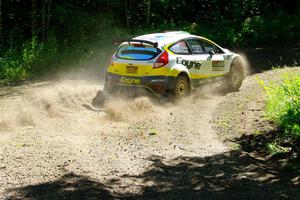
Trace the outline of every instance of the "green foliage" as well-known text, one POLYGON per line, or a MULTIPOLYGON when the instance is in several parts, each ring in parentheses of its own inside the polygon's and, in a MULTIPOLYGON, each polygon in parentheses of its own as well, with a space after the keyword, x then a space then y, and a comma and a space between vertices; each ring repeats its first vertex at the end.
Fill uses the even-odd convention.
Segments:
POLYGON ((28 78, 28 74, 26 70, 23 68, 19 66, 19 67, 6 68, 3 75, 4 75, 5 79, 4 80, 11 82, 18 82, 24 80, 26 80, 28 78))
POLYGON ((279 125, 279 126, 283 131, 285 136, 291 137, 297 140, 300 140, 300 74, 294 74, 288 73, 283 75, 283 80, 279 83, 272 83, 264 87, 267 95, 267 104, 266 109, 268 117, 279 125))
POLYGON ((231 46, 235 46, 241 43, 242 40, 241 35, 242 34, 237 31, 238 28, 234 25, 233 26, 231 21, 224 20, 217 22, 215 22, 213 27, 211 24, 204 24, 206 23, 199 24, 195 23, 189 24, 183 28, 185 30, 191 33, 196 35, 200 35, 208 38, 222 45, 231 46))
POLYGON ((291 149, 287 147, 283 147, 277 142, 272 142, 267 144, 267 149, 269 153, 273 155, 280 154, 288 153, 290 150, 291 149))
POLYGON ((56 45, 54 40, 50 39, 48 43, 44 43, 38 42, 37 38, 33 38, 22 45, 20 49, 11 48, 5 52, 3 57, 0 61, 0 79, 9 82, 17 82, 25 80, 29 78, 33 75, 38 73, 42 73, 46 69, 48 64, 47 60, 53 59, 53 57, 56 53, 56 45))
POLYGON ((228 46, 252 46, 260 44, 275 42, 281 42, 284 40, 285 42, 292 41, 300 37, 300 32, 298 31, 300 27, 300 15, 291 16, 283 12, 281 12, 271 16, 262 16, 258 15, 254 16, 249 16, 242 21, 235 21, 223 19, 219 19, 213 23, 198 22, 190 23, 185 23, 186 25, 180 28, 197 35, 201 35, 209 38, 223 45, 228 46))
POLYGON ((255 16, 246 18, 242 25, 241 33, 244 41, 242 42, 247 43, 246 38, 253 43, 251 44, 256 44, 260 43, 273 41, 277 40, 286 42, 295 40, 296 38, 300 36, 298 31, 297 33, 297 26, 299 29, 299 21, 300 17, 299 15, 291 16, 283 12, 279 12, 272 16, 255 16))
POLYGON ((12 48, 5 52, 5 53, 3 58, 1 58, 0 63, 0 76, 1 80, 13 82, 11 81, 18 81, 25 80, 28 76, 26 69, 21 66, 21 60, 20 62, 21 57, 19 56, 19 52, 12 48))
POLYGON ((263 31, 264 25, 264 19, 261 19, 263 18, 259 16, 255 16, 251 18, 250 17, 246 18, 242 25, 241 30, 241 35, 245 38, 251 39, 252 43, 253 41, 256 43, 261 40, 262 37, 261 36, 263 31))
MULTIPOLYGON (((184 30, 197 35, 201 35, 213 40, 222 46, 229 47, 256 45, 266 43, 295 41, 300 38, 300 2, 288 3, 278 0, 265 2, 260 0, 222 0, 147 0, 141 1, 135 0, 127 1, 117 0, 113 1, 103 0, 84 0, 80 1, 67 0, 63 1, 46 1, 37 5, 37 15, 33 17, 31 1, 8 1, 3 4, 3 33, 4 43, 0 52, 0 80, 13 82, 23 80, 56 70, 61 66, 75 66, 93 57, 95 52, 105 48, 109 53, 115 48, 112 41, 126 40, 134 36, 147 33, 171 30, 184 30), (36 20, 36 38, 32 39, 32 19, 36 20)), ((106 56, 106 52, 102 56, 106 56)))

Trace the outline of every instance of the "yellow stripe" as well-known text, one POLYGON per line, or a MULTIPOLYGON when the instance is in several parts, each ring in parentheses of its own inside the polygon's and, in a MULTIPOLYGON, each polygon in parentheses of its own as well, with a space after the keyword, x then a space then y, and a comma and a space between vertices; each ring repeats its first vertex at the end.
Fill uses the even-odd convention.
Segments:
POLYGON ((202 37, 199 38, 202 39, 212 44, 216 45, 217 44, 212 41, 206 38, 202 37))
POLYGON ((206 75, 196 74, 191 74, 191 78, 193 79, 197 79, 208 78, 213 77, 224 76, 224 74, 210 74, 206 75))

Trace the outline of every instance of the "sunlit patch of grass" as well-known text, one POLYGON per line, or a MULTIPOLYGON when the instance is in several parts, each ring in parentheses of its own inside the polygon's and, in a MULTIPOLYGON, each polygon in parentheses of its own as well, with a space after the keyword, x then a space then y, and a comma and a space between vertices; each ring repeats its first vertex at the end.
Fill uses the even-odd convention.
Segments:
POLYGON ((255 136, 259 136, 263 134, 263 132, 259 130, 255 130, 254 133, 255 136))
POLYGON ((237 143, 231 143, 230 146, 232 150, 237 150, 241 149, 241 145, 237 143))
POLYGON ((277 123, 284 132, 284 134, 291 136, 297 139, 300 139, 300 75, 298 74, 284 73, 282 82, 278 83, 270 83, 269 85, 265 85, 265 89, 267 96, 266 115, 272 120, 277 123))
POLYGON ((267 150, 270 154, 274 155, 279 154, 287 153, 291 151, 291 148, 287 147, 283 147, 278 144, 277 142, 270 142, 272 143, 268 143, 267 146, 267 150))
POLYGON ((277 125, 279 129, 279 133, 276 142, 272 142, 267 145, 267 149, 271 154, 284 153, 290 152, 293 149, 295 152, 299 152, 299 146, 298 146, 300 139, 300 74, 284 73, 281 78, 281 81, 273 82, 266 83, 260 80, 259 81, 260 85, 262 85, 266 94, 266 117, 277 125), (287 147, 281 145, 287 140, 291 141, 287 147))

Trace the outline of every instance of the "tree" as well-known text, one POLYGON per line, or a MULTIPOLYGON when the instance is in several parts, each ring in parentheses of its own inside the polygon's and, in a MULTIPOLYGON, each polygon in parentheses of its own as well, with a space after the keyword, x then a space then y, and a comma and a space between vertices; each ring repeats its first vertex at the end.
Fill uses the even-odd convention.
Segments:
POLYGON ((48 2, 47 12, 47 16, 46 29, 46 40, 47 40, 49 36, 50 24, 51 16, 51 12, 52 0, 48 0, 47 2, 48 2))
POLYGON ((42 39, 43 41, 47 41, 49 36, 50 23, 51 15, 51 5, 52 1, 50 0, 43 0, 42 5, 42 10, 41 8, 42 14, 42 19, 41 17, 42 24, 41 22, 42 29, 41 27, 42 33, 42 39))
POLYGON ((42 15, 41 20, 42 21, 41 23, 42 29, 41 27, 42 33, 42 41, 46 41, 46 34, 47 30, 46 23, 47 19, 46 14, 47 0, 43 0, 42 3, 42 7, 41 11, 42 15))
POLYGON ((2 14, 2 0, 0 0, 0 47, 4 46, 3 45, 3 29, 2 14))
POLYGON ((125 6, 124 4, 125 12, 126 26, 128 29, 130 25, 129 24, 129 8, 128 8, 130 5, 130 0, 129 1, 129 6, 128 4, 128 0, 125 0, 124 2, 125 6))
POLYGON ((31 24, 32 38, 33 38, 37 37, 38 29, 38 10, 37 1, 35 0, 31 0, 31 24))
POLYGON ((144 0, 145 13, 146 17, 146 25, 148 26, 150 25, 151 11, 151 0, 144 0))

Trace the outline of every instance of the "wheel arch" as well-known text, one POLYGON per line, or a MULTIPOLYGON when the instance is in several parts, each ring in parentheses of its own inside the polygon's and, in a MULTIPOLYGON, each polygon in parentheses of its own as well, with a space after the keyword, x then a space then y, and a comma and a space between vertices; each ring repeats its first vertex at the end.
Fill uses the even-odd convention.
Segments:
POLYGON ((169 68, 168 76, 175 77, 177 77, 179 74, 184 73, 186 74, 189 79, 191 79, 190 73, 186 66, 185 66, 181 64, 174 63, 174 65, 171 65, 169 68))
POLYGON ((175 88, 174 87, 175 81, 178 77, 183 76, 187 79, 190 89, 191 87, 191 79, 188 73, 184 71, 183 71, 176 73, 176 75, 175 76, 171 76, 172 78, 170 82, 169 82, 167 86, 167 90, 171 90, 175 88))
POLYGON ((187 73, 183 71, 181 72, 177 75, 177 77, 182 76, 186 77, 190 85, 191 79, 188 73, 187 73))

